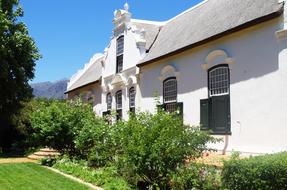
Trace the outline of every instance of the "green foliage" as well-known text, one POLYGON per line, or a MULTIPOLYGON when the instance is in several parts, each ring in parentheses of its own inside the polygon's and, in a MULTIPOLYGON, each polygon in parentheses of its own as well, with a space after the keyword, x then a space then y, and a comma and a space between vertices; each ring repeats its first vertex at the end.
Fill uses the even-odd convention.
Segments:
MULTIPOLYGON (((122 185, 125 190, 127 182, 135 187, 142 183, 144 187, 159 189, 170 189, 172 176, 182 169, 186 160, 192 160, 201 156, 202 152, 208 149, 206 144, 210 142, 216 142, 216 140, 205 132, 201 132, 198 128, 184 125, 180 117, 175 114, 166 113, 159 109, 157 114, 145 113, 139 113, 130 118, 128 121, 119 121, 113 124, 108 124, 104 119, 96 117, 89 105, 83 104, 77 101, 69 103, 58 101, 52 101, 49 105, 43 106, 34 111, 31 117, 33 130, 32 137, 43 146, 48 146, 56 149, 68 154, 69 158, 73 158, 79 160, 86 160, 86 162, 71 162, 64 159, 56 163, 55 167, 60 167, 74 175, 79 176, 85 180, 91 181, 95 179, 98 185, 104 185, 105 188, 114 189, 119 189, 122 185), (99 180, 108 180, 108 182, 102 182, 99 180), (123 176, 118 180, 118 175, 123 176)), ((177 185, 182 183, 178 180, 177 185)))
POLYGON ((6 150, 10 148, 11 145, 17 136, 17 131, 12 124, 13 115, 15 115, 21 107, 21 102, 30 99, 32 96, 32 89, 28 83, 34 76, 34 71, 35 63, 40 57, 39 53, 34 41, 29 35, 28 30, 24 23, 17 20, 23 15, 23 11, 19 5, 17 0, 0 0, 0 73, 0 87, 1 91, 0 96, 0 147, 6 150))
POLYGON ((90 106, 82 103, 78 101, 74 102, 67 102, 55 100, 45 107, 41 107, 34 112, 31 117, 32 127, 34 131, 32 135, 33 140, 42 146, 48 146, 71 155, 76 153, 75 143, 75 139, 81 129, 84 127, 92 129, 94 125, 96 118, 90 106))
POLYGON ((13 118, 13 126, 17 133, 17 138, 15 138, 16 141, 12 146, 13 151, 20 152, 18 151, 24 152, 28 150, 29 149, 34 149, 39 147, 37 143, 38 142, 33 142, 31 139, 31 134, 35 133, 34 132, 34 131, 31 124, 31 117, 32 113, 36 111, 38 109, 45 107, 49 105, 51 101, 50 101, 46 99, 32 99, 31 101, 23 102, 21 102, 22 107, 13 118))
POLYGON ((279 190, 287 189, 287 152, 280 153, 271 155, 258 156, 240 160, 241 159, 236 158, 229 161, 225 161, 222 173, 222 181, 225 188, 235 190, 251 190, 255 189, 268 190, 279 190))
POLYGON ((190 163, 187 167, 178 168, 173 174, 172 176, 171 185, 172 189, 177 190, 184 190, 188 189, 199 190, 216 190, 220 189, 221 185, 219 172, 216 168, 209 166, 208 166, 201 164, 190 163))
POLYGON ((119 156, 118 166, 121 172, 127 179, 131 183, 136 183, 138 178, 153 187, 163 189, 169 189, 170 174, 176 171, 177 168, 183 166, 185 160, 199 157, 203 151, 208 149, 206 145, 209 142, 215 142, 216 140, 205 132, 201 132, 198 128, 183 125, 182 120, 175 114, 171 114, 161 111, 154 115, 148 113, 142 113, 138 114, 134 117, 131 117, 129 121, 120 123, 118 127, 122 128, 122 132, 118 133, 121 136, 122 152, 119 156))
POLYGON ((73 161, 66 157, 61 158, 63 159, 58 160, 56 164, 53 167, 60 170, 61 171, 80 178, 85 181, 91 183, 95 184, 102 187, 107 190, 127 190, 131 189, 131 188, 125 180, 117 174, 117 171, 115 167, 114 167, 96 168, 98 169, 88 167, 88 163, 85 161, 73 161))
POLYGON ((41 165, 52 167, 56 162, 56 158, 52 157, 47 157, 42 159, 41 160, 41 165))
POLYGON ((101 167, 114 160, 114 158, 117 154, 117 151, 119 146, 116 137, 117 132, 118 128, 116 128, 112 125, 107 124, 102 118, 96 118, 94 121, 93 126, 85 125, 79 132, 79 133, 75 139, 76 147, 81 154, 82 158, 88 159, 90 166, 97 167, 101 167))

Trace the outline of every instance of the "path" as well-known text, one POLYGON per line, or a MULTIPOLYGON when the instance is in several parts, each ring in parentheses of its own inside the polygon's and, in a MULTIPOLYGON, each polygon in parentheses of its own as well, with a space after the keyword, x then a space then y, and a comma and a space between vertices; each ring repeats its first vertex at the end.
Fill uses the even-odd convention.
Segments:
POLYGON ((38 161, 33 160, 23 157, 19 158, 0 158, 0 164, 11 163, 26 163, 30 162, 35 163, 38 161))

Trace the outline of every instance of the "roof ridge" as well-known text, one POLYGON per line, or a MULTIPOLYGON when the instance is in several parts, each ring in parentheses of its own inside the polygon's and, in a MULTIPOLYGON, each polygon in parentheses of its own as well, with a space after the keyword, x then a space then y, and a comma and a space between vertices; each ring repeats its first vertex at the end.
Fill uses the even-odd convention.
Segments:
POLYGON ((142 23, 143 24, 147 24, 161 26, 166 24, 166 21, 153 21, 149 20, 135 19, 131 19, 131 22, 142 23))

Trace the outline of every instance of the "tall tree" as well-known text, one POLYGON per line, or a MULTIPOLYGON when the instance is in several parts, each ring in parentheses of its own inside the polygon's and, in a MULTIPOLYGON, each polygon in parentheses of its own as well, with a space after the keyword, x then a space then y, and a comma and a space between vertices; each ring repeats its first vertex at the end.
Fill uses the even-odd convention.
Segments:
POLYGON ((32 89, 28 82, 34 78, 34 69, 36 62, 40 57, 38 50, 33 39, 29 35, 28 30, 24 23, 18 20, 23 16, 23 11, 19 4, 18 0, 0 0, 0 148, 7 149, 11 144, 15 136, 15 131, 12 126, 12 121, 13 115, 17 113, 21 106, 21 102, 31 98, 32 96, 32 89))

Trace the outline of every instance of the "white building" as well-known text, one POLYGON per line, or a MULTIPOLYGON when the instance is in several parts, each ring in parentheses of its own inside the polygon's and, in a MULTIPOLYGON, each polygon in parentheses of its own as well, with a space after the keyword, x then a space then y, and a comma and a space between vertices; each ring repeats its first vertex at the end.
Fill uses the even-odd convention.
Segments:
MULTIPOLYGON (((182 112, 184 123, 192 125, 202 125, 202 129, 210 129, 218 138, 223 138, 223 142, 212 146, 219 150, 230 151, 234 150, 249 153, 269 153, 287 150, 287 92, 287 19, 286 8, 283 1, 273 0, 207 0, 165 22, 155 22, 131 19, 127 3, 124 10, 119 10, 115 12, 113 36, 103 55, 96 60, 90 65, 100 65, 101 69, 94 69, 95 77, 92 81, 99 85, 90 88, 89 92, 95 95, 94 109, 98 115, 108 114, 110 110, 117 110, 119 118, 128 119, 128 111, 138 110, 155 112, 154 94, 157 92, 160 96, 162 104, 167 111, 173 111, 179 108, 182 112)), ((85 81, 92 67, 88 67, 71 80, 67 91, 70 98, 76 90, 87 88, 92 82, 85 81)))

